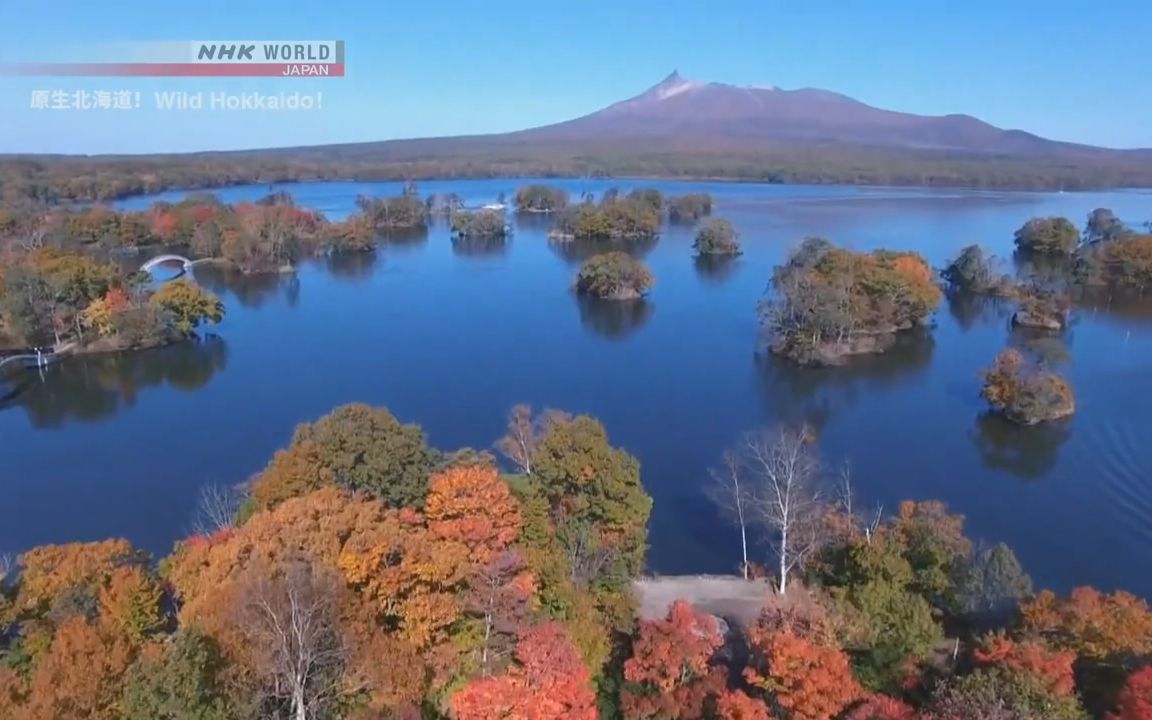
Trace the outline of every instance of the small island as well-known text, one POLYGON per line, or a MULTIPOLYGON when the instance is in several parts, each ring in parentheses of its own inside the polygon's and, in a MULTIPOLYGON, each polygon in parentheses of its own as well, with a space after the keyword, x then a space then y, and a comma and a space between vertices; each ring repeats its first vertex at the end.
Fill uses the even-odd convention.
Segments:
POLYGON ((622 252, 610 252, 594 256, 584 263, 576 277, 575 288, 578 293, 606 300, 633 300, 643 297, 655 283, 653 275, 645 264, 622 252))
POLYGON ((699 256, 731 257, 742 254, 737 232, 731 222, 725 219, 711 219, 699 230, 692 246, 699 256))
POLYGON ((669 198, 667 204, 670 221, 674 223, 693 223, 702 218, 711 214, 713 207, 713 201, 711 195, 707 193, 693 193, 669 198))
POLYGON ((1062 377, 1037 365, 1029 363, 1019 351, 1009 348, 1000 352, 993 365, 982 372, 984 383, 981 395, 995 411, 1010 421, 1025 425, 1031 425, 1056 420, 1070 416, 1075 412, 1075 401, 1071 387, 1062 377))
POLYGON ((562 189, 540 184, 535 184, 522 187, 517 190, 514 200, 516 211, 522 213, 545 213, 558 212, 568 206, 568 193, 562 189))
POLYGON ((1018 251, 1032 254, 1069 257, 1075 252, 1080 242, 1080 233, 1074 224, 1065 217, 1042 217, 1029 219, 1015 234, 1014 241, 1018 251))
POLYGON ((925 323, 942 298, 928 263, 918 253, 878 250, 868 253, 858 253, 839 248, 820 238, 809 238, 802 243, 785 264, 776 268, 771 284, 773 296, 760 305, 761 320, 768 332, 771 351, 803 365, 822 366, 841 364, 852 355, 884 352, 893 344, 896 334, 925 323))
POLYGON ((504 213, 497 210, 457 210, 451 214, 451 229, 454 236, 458 238, 504 238, 508 234, 509 228, 505 220, 504 213))
POLYGON ((660 206, 654 206, 648 197, 635 194, 620 199, 614 194, 606 194, 599 203, 588 201, 570 207, 560 214, 549 237, 559 240, 590 239, 607 240, 649 238, 659 234, 661 219, 660 206))

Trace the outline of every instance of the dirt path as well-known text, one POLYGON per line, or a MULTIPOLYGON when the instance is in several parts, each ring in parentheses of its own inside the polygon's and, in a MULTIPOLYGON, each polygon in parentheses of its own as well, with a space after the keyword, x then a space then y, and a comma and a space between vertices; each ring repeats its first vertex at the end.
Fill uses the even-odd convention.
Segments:
POLYGON ((737 624, 746 625, 754 621, 765 604, 774 594, 768 582, 764 580, 746 581, 737 576, 674 576, 650 578, 639 578, 633 581, 633 591, 637 601, 640 619, 656 619, 663 618, 671 604, 678 599, 686 600, 699 610, 737 624))

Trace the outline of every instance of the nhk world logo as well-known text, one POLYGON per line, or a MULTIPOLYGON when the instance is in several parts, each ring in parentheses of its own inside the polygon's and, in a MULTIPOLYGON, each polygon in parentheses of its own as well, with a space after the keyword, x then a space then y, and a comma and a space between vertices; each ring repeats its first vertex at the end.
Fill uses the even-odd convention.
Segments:
POLYGON ((92 57, 68 62, 26 63, 0 67, 0 72, 11 75, 97 77, 101 76, 178 77, 343 77, 345 69, 345 41, 228 40, 126 44, 93 48, 92 57))

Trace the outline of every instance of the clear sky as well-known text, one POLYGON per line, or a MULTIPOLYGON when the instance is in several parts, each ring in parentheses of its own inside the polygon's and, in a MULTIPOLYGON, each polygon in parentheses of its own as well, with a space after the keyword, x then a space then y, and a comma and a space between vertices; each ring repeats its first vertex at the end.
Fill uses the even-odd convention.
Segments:
POLYGON ((0 77, 0 152, 147 152, 251 148, 504 131, 568 119, 640 92, 676 69, 690 79, 835 90, 880 107, 927 114, 967 113, 1004 127, 1019 128, 1057 139, 1118 147, 1152 147, 1152 55, 1144 45, 1152 36, 1152 0, 586 0, 564 3, 542 1, 386 0, 198 0, 189 4, 152 0, 5 0, 0 15, 0 62, 61 60, 59 47, 84 43, 245 39, 346 40, 347 77, 323 79, 89 79, 0 77), (322 109, 313 111, 163 111, 153 107, 153 92, 323 92, 322 109), (141 91, 142 107, 130 111, 31 109, 33 90, 141 91))

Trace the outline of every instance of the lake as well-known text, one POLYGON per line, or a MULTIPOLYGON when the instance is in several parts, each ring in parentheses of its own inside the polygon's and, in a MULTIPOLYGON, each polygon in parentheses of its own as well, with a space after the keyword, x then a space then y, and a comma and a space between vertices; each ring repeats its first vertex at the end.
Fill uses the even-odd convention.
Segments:
MULTIPOLYGON (((577 265, 593 251, 584 244, 549 244, 546 217, 524 217, 507 243, 453 244, 445 224, 371 254, 305 262, 296 277, 258 277, 235 283, 198 268, 197 279, 224 298, 227 320, 200 342, 133 355, 77 359, 23 378, 19 394, 0 406, 0 468, 4 490, 0 551, 16 552, 37 544, 123 536, 159 555, 188 532, 200 486, 244 481, 287 443, 295 425, 353 400, 388 406, 400 420, 420 423, 437 448, 488 447, 502 432, 507 412, 516 402, 592 414, 604 423, 612 440, 640 458, 644 484, 656 501, 650 525, 650 569, 665 573, 731 572, 740 558, 737 533, 722 522, 702 492, 711 467, 742 432, 781 421, 806 420, 817 426, 828 467, 849 461, 860 501, 894 510, 900 499, 941 499, 966 516, 971 537, 1010 544, 1039 585, 1065 590, 1080 583, 1152 595, 1152 441, 1152 308, 1081 308, 1061 340, 1037 340, 1077 391, 1078 413, 1063 425, 1024 429, 985 416, 978 373, 1010 339, 1007 307, 942 303, 930 338, 907 337, 891 353, 830 370, 802 370, 758 353, 757 307, 774 266, 805 236, 819 235, 855 249, 916 249, 938 266, 972 242, 1008 258, 1014 230, 1033 215, 1065 215, 1081 225, 1092 208, 1108 207, 1133 224, 1152 217, 1152 193, 1047 194, 647 181, 555 180, 573 194, 653 185, 673 194, 706 190, 716 198, 715 215, 733 221, 746 253, 729 265, 699 264, 692 255, 693 228, 669 226, 659 239, 627 248, 650 264, 658 284, 642 305, 581 302, 569 290, 577 265)), ((399 183, 308 183, 283 186, 303 205, 339 219, 351 211, 357 194, 398 194, 399 183)), ((420 182, 420 193, 457 192, 469 203, 490 202, 526 180, 420 182)), ((269 192, 268 185, 221 189, 225 201, 254 200, 269 192)), ((157 198, 134 198, 121 205, 141 209, 157 198)))

